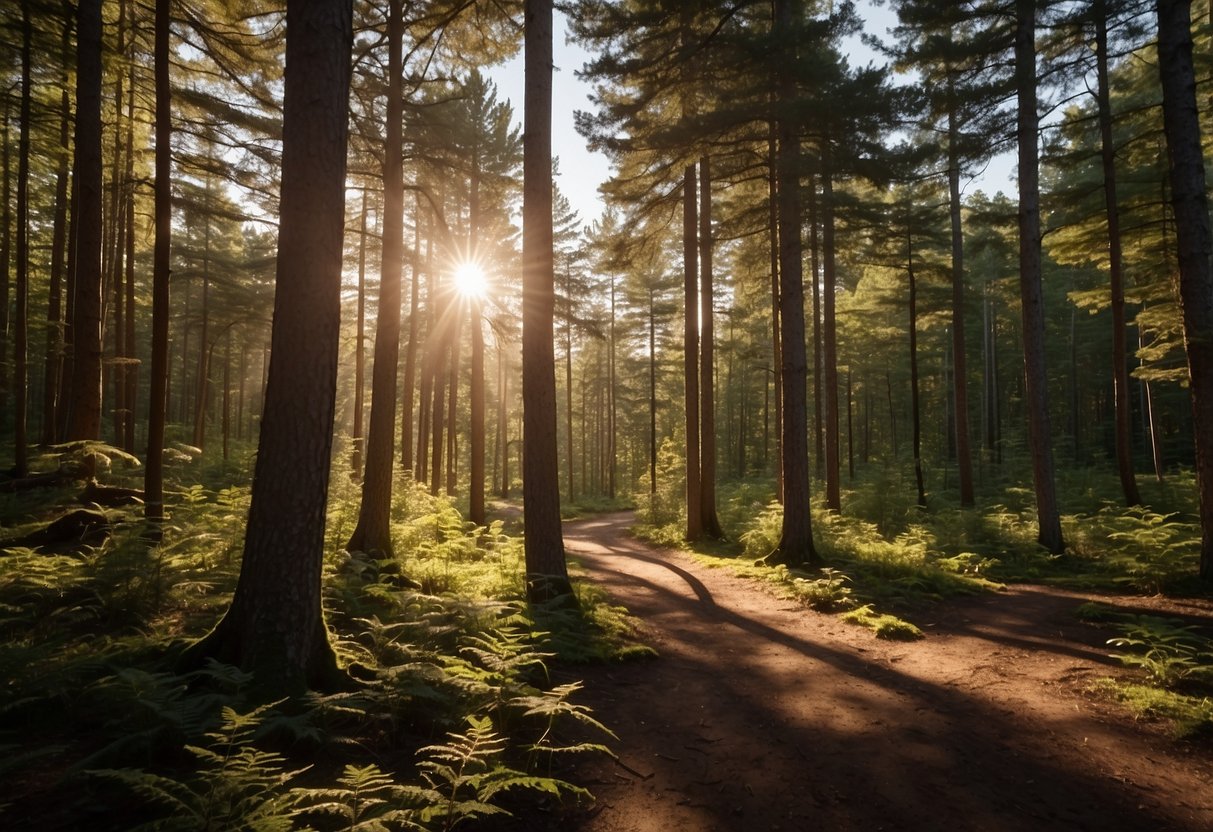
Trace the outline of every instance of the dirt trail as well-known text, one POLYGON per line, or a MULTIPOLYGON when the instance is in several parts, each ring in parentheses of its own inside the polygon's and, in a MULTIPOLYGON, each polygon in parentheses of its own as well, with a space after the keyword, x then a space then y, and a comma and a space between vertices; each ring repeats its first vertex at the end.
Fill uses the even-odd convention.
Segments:
MULTIPOLYGON (((878 641, 870 632, 775 598, 751 582, 700 565, 681 553, 654 549, 627 536, 630 514, 614 514, 566 525, 566 545, 602 586, 644 623, 645 637, 661 654, 656 661, 574 670, 587 684, 582 700, 619 734, 619 762, 589 761, 574 775, 598 796, 590 812, 525 818, 525 828, 620 832, 647 830, 1048 830, 1213 830, 1213 753, 1174 742, 1082 692, 1089 680, 1120 672, 1102 646, 1108 634, 1077 622, 1072 611, 1089 596, 1027 586, 944 604, 925 625, 927 639, 907 644, 878 641)), ((1208 604, 1189 612, 1210 617, 1208 604)))

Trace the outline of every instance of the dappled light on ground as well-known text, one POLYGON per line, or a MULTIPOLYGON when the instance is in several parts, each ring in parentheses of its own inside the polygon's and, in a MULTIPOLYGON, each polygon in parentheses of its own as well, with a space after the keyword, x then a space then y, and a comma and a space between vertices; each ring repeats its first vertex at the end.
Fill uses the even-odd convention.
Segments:
POLYGON ((662 656, 656 662, 590 670, 586 688, 596 713, 618 731, 620 762, 587 762, 584 772, 600 802, 590 814, 550 820, 554 827, 613 832, 625 830, 890 829, 1206 829, 1213 825, 1213 800, 1207 792, 1213 769, 1207 752, 1190 751, 1085 693, 1093 679, 1120 672, 1102 647, 1107 635, 1079 622, 1072 613, 1084 597, 1030 586, 944 604, 924 622, 927 639, 910 644, 879 641, 864 630, 764 593, 755 585, 672 552, 654 550, 625 536, 629 516, 615 515, 566 526, 566 545, 596 579, 645 623, 646 635, 662 656))

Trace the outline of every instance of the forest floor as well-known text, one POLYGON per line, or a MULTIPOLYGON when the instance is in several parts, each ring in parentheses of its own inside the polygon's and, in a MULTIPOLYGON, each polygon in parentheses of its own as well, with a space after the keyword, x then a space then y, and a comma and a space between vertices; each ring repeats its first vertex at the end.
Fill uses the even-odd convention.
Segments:
POLYGON ((704 566, 685 553, 654 548, 628 535, 631 514, 619 513, 565 524, 568 551, 609 594, 642 622, 642 638, 660 652, 656 660, 555 670, 555 681, 585 680, 580 700, 617 733, 617 762, 600 755, 561 775, 590 787, 597 801, 589 808, 528 812, 509 828, 595 832, 767 830, 1052 830, 1213 830, 1213 750, 1208 742, 1176 742, 1161 725, 1135 721, 1124 708, 1090 691, 1095 679, 1127 675, 1105 644, 1111 633, 1080 621, 1074 610, 1092 598, 1123 611, 1182 617, 1213 625, 1213 602, 1098 595, 1027 585, 946 601, 913 619, 927 634, 920 642, 878 641, 870 631, 775 597, 756 583, 704 566))

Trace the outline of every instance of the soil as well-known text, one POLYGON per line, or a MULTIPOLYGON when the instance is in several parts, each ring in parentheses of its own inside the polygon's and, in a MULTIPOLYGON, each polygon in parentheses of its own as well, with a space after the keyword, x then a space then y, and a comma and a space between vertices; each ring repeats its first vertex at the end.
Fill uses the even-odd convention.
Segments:
POLYGON ((1104 645, 1111 633, 1079 621, 1073 611, 1087 599, 1134 611, 1184 616, 1213 625, 1213 604, 1114 597, 1030 585, 946 602, 913 619, 928 635, 911 643, 881 641, 867 630, 775 597, 754 582, 699 564, 685 553, 656 549, 629 537, 630 514, 612 514, 565 525, 565 545, 598 584, 642 622, 642 638, 661 654, 656 660, 558 671, 557 681, 585 680, 579 699, 618 734, 616 762, 600 755, 559 774, 589 787, 597 799, 591 807, 528 811, 509 828, 595 832, 770 830, 1213 830, 1213 752, 1208 743, 1176 742, 1161 725, 1135 721, 1123 708, 1090 692, 1094 679, 1127 675, 1104 645))

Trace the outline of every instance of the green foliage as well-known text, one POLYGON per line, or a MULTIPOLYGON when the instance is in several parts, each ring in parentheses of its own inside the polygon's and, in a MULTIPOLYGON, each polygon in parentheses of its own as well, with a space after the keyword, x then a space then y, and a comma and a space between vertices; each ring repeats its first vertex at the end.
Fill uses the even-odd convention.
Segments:
POLYGON ((873 630, 878 638, 892 640, 909 641, 921 639, 925 636, 918 627, 893 615, 874 612, 871 606, 866 604, 841 615, 844 621, 862 626, 873 630))
POLYGON ((813 579, 800 577, 792 577, 792 589, 795 596, 809 607, 825 612, 847 609, 855 605, 852 588, 848 585, 851 581, 849 576, 838 570, 828 567, 820 570, 821 577, 813 579))
POLYGON ((465 522, 451 504, 405 481, 392 510, 397 557, 343 552, 340 538, 352 528, 353 485, 333 481, 329 554, 324 565, 324 602, 336 649, 356 681, 347 692, 304 697, 276 707, 256 707, 248 674, 218 663, 184 675, 171 670, 181 643, 207 632, 227 605, 237 574, 249 489, 195 485, 170 491, 170 518, 161 543, 148 543, 140 523, 122 523, 104 548, 60 556, 13 550, 0 561, 0 738, 10 760, 27 760, 28 768, 11 770, 10 810, 31 819, 54 813, 61 825, 108 829, 277 829, 281 828, 446 829, 502 807, 484 808, 506 791, 577 797, 583 792, 537 772, 561 754, 605 750, 583 736, 604 730, 574 698, 576 685, 551 686, 545 665, 555 652, 580 660, 615 659, 640 651, 630 620, 597 590, 579 587, 580 619, 575 628, 524 603, 522 545, 496 521, 484 529, 465 522), (445 760, 416 749, 449 731, 471 743, 462 780, 443 781, 445 760), (126 784, 124 790, 101 789, 101 782, 126 784), (567 740, 564 730, 576 726, 578 741, 567 740), (480 727, 463 735, 470 718, 480 727))
POLYGON ((685 541, 685 455, 679 448, 686 443, 678 436, 671 436, 663 440, 658 452, 658 484, 656 493, 651 493, 644 481, 638 484, 636 501, 637 531, 640 535, 660 545, 679 546, 685 541))
POLYGON ((585 790, 554 778, 529 775, 502 763, 505 741, 491 729, 489 720, 469 718, 469 728, 462 734, 448 734, 448 741, 442 744, 428 746, 420 750, 425 757, 419 765, 423 777, 433 792, 440 796, 440 800, 423 810, 422 817, 428 828, 450 830, 462 823, 506 812, 490 801, 509 790, 520 789, 547 793, 559 798, 564 793, 589 796, 585 790))
POLYGON ((242 715, 229 707, 222 708, 222 721, 218 730, 206 734, 207 746, 185 746, 198 762, 197 776, 186 780, 140 770, 124 769, 96 770, 91 774, 121 782, 138 795, 144 803, 156 804, 168 811, 167 815, 136 827, 140 830, 178 830, 185 832, 220 830, 243 830, 273 832, 292 829, 292 813, 301 796, 286 787, 304 771, 290 770, 283 754, 259 750, 253 744, 253 736, 263 716, 274 705, 264 705, 242 715))
POLYGON ((1125 705, 1137 718, 1162 719, 1171 722, 1173 735, 1179 739, 1202 735, 1206 736, 1213 731, 1213 696, 1196 697, 1153 686, 1120 682, 1110 679, 1104 679, 1094 683, 1095 690, 1106 694, 1125 705))
POLYGON ((1094 689, 1110 696, 1128 707, 1139 718, 1163 719, 1170 722, 1175 735, 1182 738, 1213 730, 1213 642, 1196 627, 1176 619, 1145 615, 1124 614, 1106 605, 1086 602, 1075 611, 1081 619, 1095 623, 1107 623, 1121 634, 1106 641, 1109 645, 1121 649, 1111 655, 1123 664, 1144 673, 1146 684, 1107 677, 1098 681, 1094 689))
POLYGON ((1137 614, 1116 625, 1123 635, 1108 640, 1108 644, 1126 650, 1112 655, 1127 666, 1140 668, 1156 686, 1173 687, 1187 679, 1213 683, 1213 642, 1199 634, 1196 627, 1183 625, 1181 621, 1137 614))
POLYGON ((296 816, 302 817, 315 816, 335 821, 340 824, 339 828, 348 832, 390 832, 394 830, 414 830, 425 829, 416 820, 419 806, 424 805, 427 798, 434 803, 438 797, 435 793, 417 786, 400 785, 373 763, 365 766, 346 765, 335 787, 304 790, 296 816))

